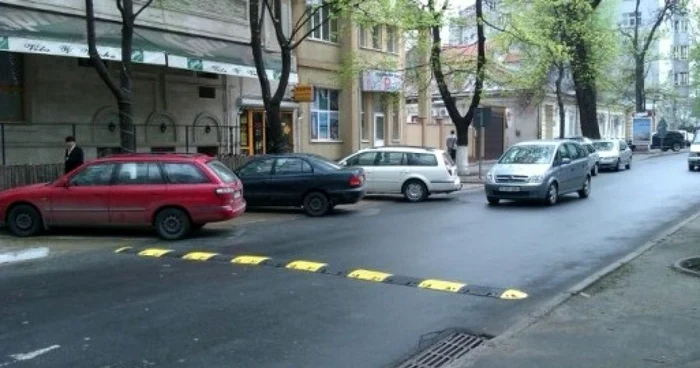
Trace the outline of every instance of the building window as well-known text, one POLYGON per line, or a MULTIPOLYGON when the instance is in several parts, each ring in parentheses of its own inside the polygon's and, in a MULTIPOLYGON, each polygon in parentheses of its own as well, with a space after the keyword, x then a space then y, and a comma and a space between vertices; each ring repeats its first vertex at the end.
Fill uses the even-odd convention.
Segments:
POLYGON ((371 31, 372 43, 372 48, 377 50, 381 50, 382 48, 382 33, 381 26, 379 25, 375 25, 377 26, 372 27, 371 31))
POLYGON ((394 53, 398 52, 397 31, 397 27, 387 26, 387 51, 393 53, 394 53))
POLYGON ((339 140, 339 91, 335 90, 317 88, 315 91, 315 98, 313 103, 311 112, 312 136, 312 140, 339 140))
POLYGON ((689 46, 685 45, 683 46, 674 46, 673 49, 673 57, 674 59, 687 60, 689 55, 689 46))
POLYGON ((0 52, 0 121, 21 121, 24 119, 23 108, 23 55, 7 52, 0 52))
POLYGON ((360 26, 359 29, 359 41, 360 47, 367 47, 367 37, 366 39, 367 32, 366 28, 364 26, 360 26))
POLYGON ((206 99, 215 99, 216 97, 216 90, 214 87, 210 87, 200 86, 199 89, 199 98, 206 99))
POLYGON ((625 26, 633 27, 638 24, 641 25, 641 20, 642 20, 640 12, 633 12, 629 13, 625 13, 623 14, 623 18, 622 25, 625 26))
POLYGON ((401 138, 401 129, 399 109, 400 103, 398 100, 395 100, 393 104, 392 121, 392 140, 396 142, 400 142, 401 138))
POLYGON ((338 21, 334 14, 331 14, 330 6, 318 0, 308 2, 309 11, 310 13, 315 12, 309 21, 309 31, 313 31, 308 38, 324 41, 336 43, 337 39, 338 21))
POLYGON ((688 20, 675 20, 673 26, 674 32, 687 32, 689 27, 688 20))
POLYGON ((681 72, 679 73, 675 73, 674 76, 674 85, 679 86, 687 86, 689 81, 689 76, 688 72, 681 72))

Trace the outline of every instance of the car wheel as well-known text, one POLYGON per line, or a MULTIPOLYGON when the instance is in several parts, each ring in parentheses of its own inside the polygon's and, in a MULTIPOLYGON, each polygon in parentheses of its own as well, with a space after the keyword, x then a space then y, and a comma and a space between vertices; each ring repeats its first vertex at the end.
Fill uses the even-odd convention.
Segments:
POLYGON ((588 198, 590 194, 591 186, 591 178, 587 177, 582 188, 578 192, 579 197, 583 199, 588 198))
POLYGON ((675 153, 676 152, 680 151, 681 147, 682 146, 678 143, 674 143, 672 147, 672 149, 675 153))
POLYGON ((556 205, 558 201, 559 195, 558 191, 558 187, 556 183, 551 183, 553 184, 550 184, 547 190, 547 194, 545 199, 545 203, 550 206, 556 205))
POLYGON ((17 205, 11 209, 8 215, 8 226, 11 233, 20 237, 26 237, 38 234, 43 228, 43 221, 39 212, 33 206, 27 205, 17 205))
POLYGON ((630 170, 631 169, 632 159, 631 157, 625 166, 625 169, 628 170, 630 170))
POLYGON ((693 165, 688 165, 688 168, 690 172, 695 171, 695 166, 693 165))
POLYGON ((597 176, 599 172, 599 164, 596 163, 594 166, 594 167, 591 171, 591 175, 593 176, 597 176))
POLYGON ((305 211, 308 216, 315 217, 322 216, 326 214, 330 211, 331 207, 330 203, 326 195, 320 192, 311 192, 305 196, 303 202, 303 206, 305 211))
POLYGON ((621 161, 619 158, 618 159, 614 168, 615 173, 620 171, 621 161))
POLYGON ((494 205, 494 206, 499 204, 500 200, 499 198, 493 197, 487 197, 487 202, 488 200, 489 205, 494 205))
POLYGON ((193 227, 190 219, 187 213, 182 210, 175 208, 167 208, 156 214, 155 225, 156 231, 161 238, 165 240, 178 240, 183 238, 189 234, 193 227))
POLYGON ((428 195, 426 186, 422 181, 418 180, 408 180, 403 186, 402 192, 405 198, 410 202, 419 202, 424 200, 428 195))

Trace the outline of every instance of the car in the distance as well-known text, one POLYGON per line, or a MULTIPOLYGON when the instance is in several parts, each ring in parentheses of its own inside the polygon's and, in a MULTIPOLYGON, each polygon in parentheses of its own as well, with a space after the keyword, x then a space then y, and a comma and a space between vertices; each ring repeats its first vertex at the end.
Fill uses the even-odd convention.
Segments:
POLYGON ((700 134, 696 134, 694 137, 693 142, 691 142, 689 155, 688 156, 688 168, 690 171, 694 171, 700 167, 700 134))
POLYGON ((487 201, 492 205, 497 205, 502 199, 513 200, 542 200, 549 205, 555 205, 558 201, 559 197, 576 191, 581 198, 589 198, 591 187, 591 176, 588 164, 588 152, 578 142, 566 140, 553 140, 551 141, 530 141, 517 143, 509 148, 486 175, 485 190, 487 201))
POLYGON ((600 157, 592 143, 593 142, 591 139, 581 136, 575 136, 566 138, 563 139, 575 141, 579 143, 586 149, 589 154, 588 156, 589 164, 589 168, 592 176, 597 176, 599 171, 600 157))
POLYGON ((633 156, 632 151, 628 145, 624 140, 611 139, 594 140, 593 145, 600 157, 599 164, 599 168, 606 170, 610 169, 614 171, 620 171, 623 166, 627 170, 631 169, 633 156))
POLYGON ((663 138, 661 138, 658 132, 653 134, 650 149, 659 149, 665 152, 670 149, 676 152, 687 146, 686 139, 684 135, 681 132, 673 130, 669 130, 663 138))
POLYGON ((180 239, 209 223, 229 220, 243 214, 246 208, 242 183, 231 170, 214 158, 199 154, 120 154, 90 161, 53 182, 20 187, 0 192, 0 224, 4 223, 12 233, 18 236, 30 236, 52 227, 98 227, 105 226, 154 227, 159 236, 166 240, 180 239))
POLYGON ((365 196, 365 178, 364 171, 360 168, 344 168, 320 156, 300 153, 296 154, 262 155, 255 157, 242 166, 235 170, 236 175, 241 179, 245 188, 245 199, 250 207, 302 207, 307 215, 314 217, 328 214, 338 205, 357 203, 365 196))
POLYGON ((443 150, 426 147, 404 146, 388 146, 384 147, 375 147, 361 150, 339 161, 340 165, 347 167, 363 167, 367 180, 367 194, 402 194, 409 202, 419 202, 433 194, 444 194, 459 191, 462 187, 461 181, 457 173, 456 165, 448 154, 443 150))

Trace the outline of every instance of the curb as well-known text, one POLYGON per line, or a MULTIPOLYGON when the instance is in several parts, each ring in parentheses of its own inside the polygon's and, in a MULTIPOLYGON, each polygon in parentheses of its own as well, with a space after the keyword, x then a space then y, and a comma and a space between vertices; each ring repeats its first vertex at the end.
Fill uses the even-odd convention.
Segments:
POLYGON ((13 263, 26 261, 36 259, 47 257, 49 254, 49 248, 45 247, 37 247, 35 248, 31 248, 14 251, 0 252, 0 266, 13 263))
POLYGON ((600 280, 634 260, 684 227, 691 222, 700 217, 700 210, 663 231, 655 237, 627 255, 587 277, 567 290, 558 294, 529 316, 514 325, 493 339, 478 348, 472 353, 449 364, 446 368, 467 368, 473 366, 478 358, 489 349, 495 349, 501 347, 504 343, 552 312, 556 308, 564 303, 574 296, 600 280))

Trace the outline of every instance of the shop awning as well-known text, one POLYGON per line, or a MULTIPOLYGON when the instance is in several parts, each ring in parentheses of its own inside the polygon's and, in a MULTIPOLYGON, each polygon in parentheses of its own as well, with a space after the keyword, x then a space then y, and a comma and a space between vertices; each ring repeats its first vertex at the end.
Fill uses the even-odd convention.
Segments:
MULTIPOLYGON (((181 34, 141 27, 136 27, 134 32, 132 62, 168 66, 174 68, 253 78, 257 77, 251 49, 249 45, 234 42, 181 34)), ((88 53, 85 18, 0 5, 0 51, 5 51, 85 58, 89 57, 88 53)), ((97 38, 98 50, 105 60, 121 60, 121 25, 115 22, 97 21, 95 26, 97 38)), ((266 56, 267 75, 272 79, 278 79, 281 68, 280 56, 269 52, 266 56)), ((290 76, 290 83, 295 83, 297 78, 295 73, 290 76)))

